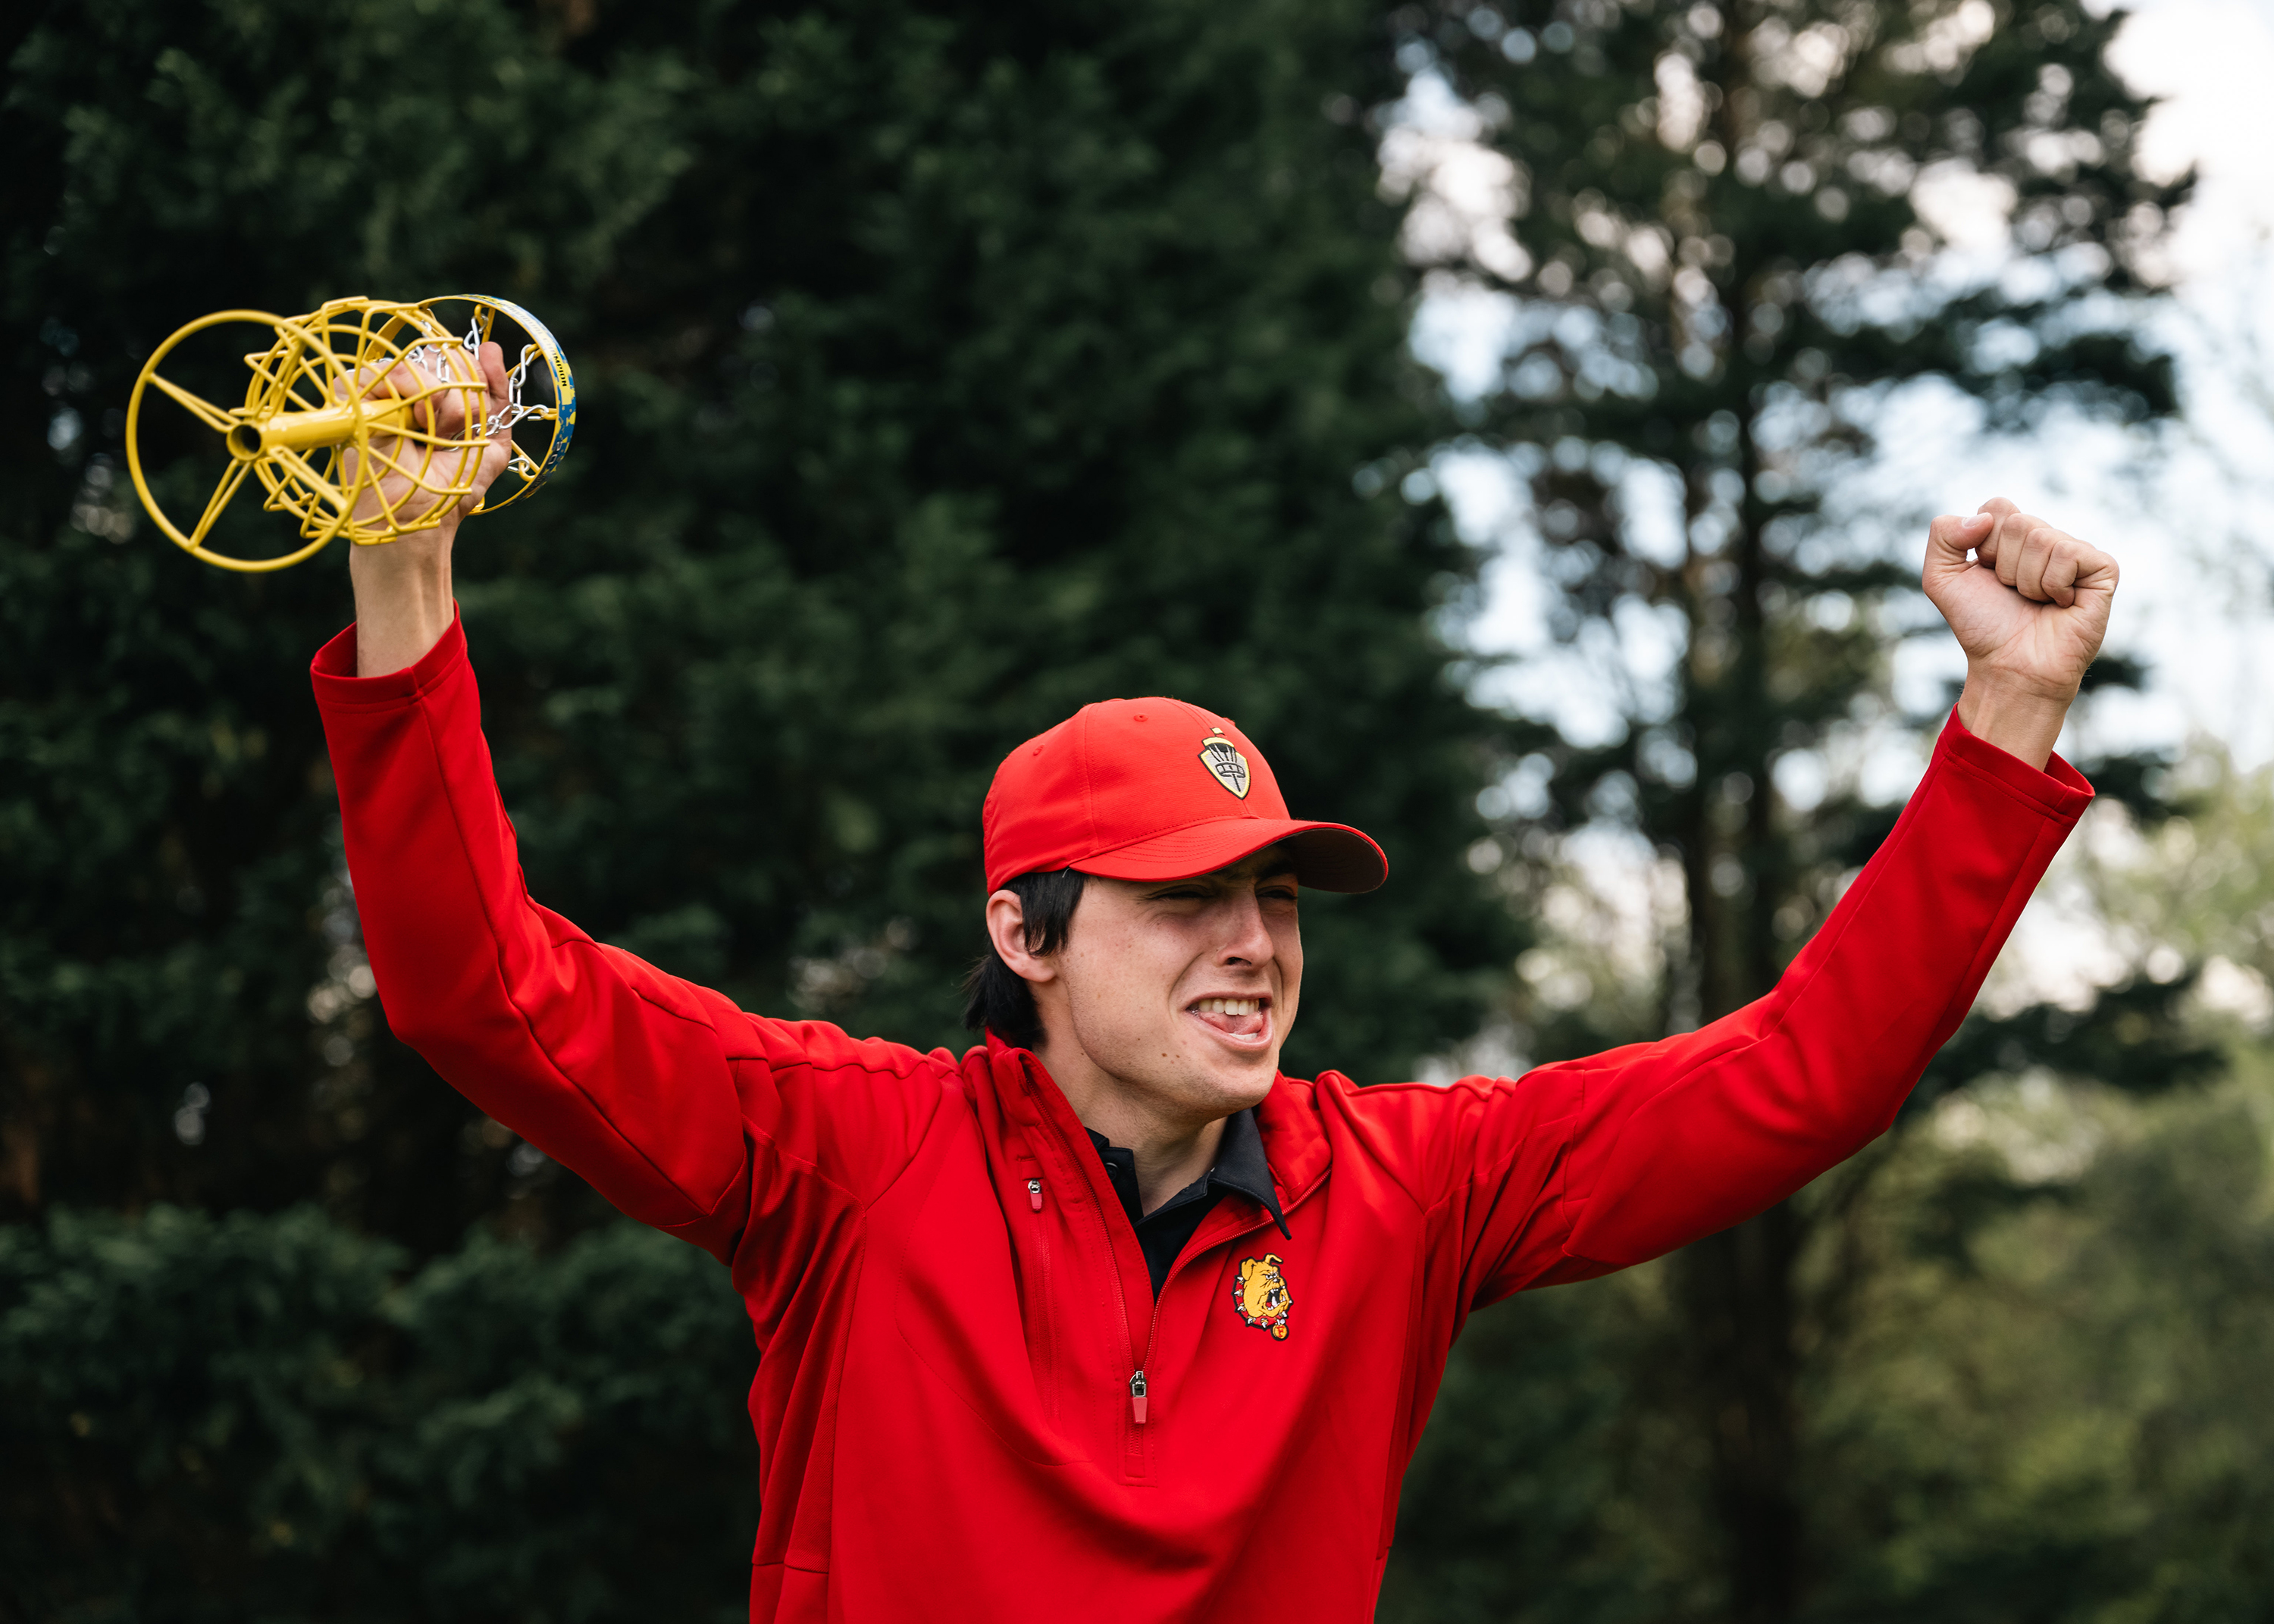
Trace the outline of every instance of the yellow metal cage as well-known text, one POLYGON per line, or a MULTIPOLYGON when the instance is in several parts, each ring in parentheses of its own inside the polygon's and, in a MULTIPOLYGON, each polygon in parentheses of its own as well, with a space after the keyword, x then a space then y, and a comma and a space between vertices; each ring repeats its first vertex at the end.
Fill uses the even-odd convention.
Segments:
POLYGON ((127 465, 137 493, 160 530, 187 553, 225 569, 260 573, 299 563, 343 534, 355 545, 380 545, 436 526, 469 499, 492 442, 508 447, 507 469, 472 512, 491 512, 535 491, 559 466, 574 435, 575 379, 556 339, 532 314, 508 300, 463 294, 412 303, 347 297, 294 318, 243 310, 219 312, 186 324, 159 346, 139 374, 126 408, 127 465), (195 522, 185 530, 164 512, 147 477, 142 452, 145 404, 154 390, 216 436, 227 462, 195 522), (242 403, 223 408, 200 397, 159 370, 192 336, 233 324, 264 329, 267 344, 242 357, 251 373, 242 403), (279 556, 248 560, 208 547, 216 522, 251 478, 267 492, 264 507, 295 517, 302 545, 279 556), (508 372, 506 398, 494 402, 478 363, 482 345, 519 334, 522 347, 508 372))

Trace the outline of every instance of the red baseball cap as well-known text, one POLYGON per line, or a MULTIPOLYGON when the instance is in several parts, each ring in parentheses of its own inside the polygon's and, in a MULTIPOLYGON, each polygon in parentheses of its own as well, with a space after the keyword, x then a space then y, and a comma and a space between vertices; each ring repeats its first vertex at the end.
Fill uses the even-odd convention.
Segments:
POLYGON ((1229 719, 1174 699, 1153 697, 1096 702, 1012 752, 997 771, 983 808, 984 858, 990 891, 1022 874, 1071 868, 1105 877, 1138 881, 1187 877, 1224 867, 1276 843, 1286 842, 1300 885, 1329 891, 1372 891, 1387 877, 1387 858, 1371 838, 1344 824, 1292 820, 1263 754, 1229 719))

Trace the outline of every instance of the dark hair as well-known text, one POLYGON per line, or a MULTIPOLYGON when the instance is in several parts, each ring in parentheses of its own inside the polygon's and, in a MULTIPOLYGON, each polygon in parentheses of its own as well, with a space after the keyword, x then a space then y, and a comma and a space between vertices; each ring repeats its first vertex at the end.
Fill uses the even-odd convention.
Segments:
MULTIPOLYGON (((1008 1045, 1032 1049, 1040 1044, 1043 1032, 1030 984, 1005 964, 990 943, 986 951, 973 965, 965 980, 967 1028, 990 1030, 1008 1045)), ((1054 951, 1067 940, 1074 911, 1084 889, 1086 875, 1069 869, 1024 874, 1007 881, 1002 888, 1016 893, 1022 904, 1025 943, 1029 951, 1043 955, 1054 951)))

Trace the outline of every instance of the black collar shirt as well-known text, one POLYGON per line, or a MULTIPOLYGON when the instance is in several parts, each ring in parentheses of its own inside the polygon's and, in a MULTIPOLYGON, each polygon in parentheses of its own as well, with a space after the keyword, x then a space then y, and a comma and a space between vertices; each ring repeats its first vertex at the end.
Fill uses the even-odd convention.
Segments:
POLYGON ((1227 1192, 1246 1196, 1260 1204, 1285 1234, 1285 1224, 1274 1188, 1253 1109, 1226 1118, 1215 1166, 1148 1214, 1142 1211, 1133 1151, 1111 1145, 1105 1137, 1091 1130, 1088 1132, 1140 1241, 1156 1298, 1177 1257, 1207 1215, 1227 1192))

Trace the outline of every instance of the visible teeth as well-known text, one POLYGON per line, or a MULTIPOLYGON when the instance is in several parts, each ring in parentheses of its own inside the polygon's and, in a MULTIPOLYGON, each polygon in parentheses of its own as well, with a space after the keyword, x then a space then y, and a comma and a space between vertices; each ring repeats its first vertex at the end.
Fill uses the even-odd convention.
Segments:
POLYGON ((1254 1015, 1260 1012, 1261 998, 1209 998, 1199 1001, 1195 1006, 1196 1012, 1242 1017, 1254 1015))

